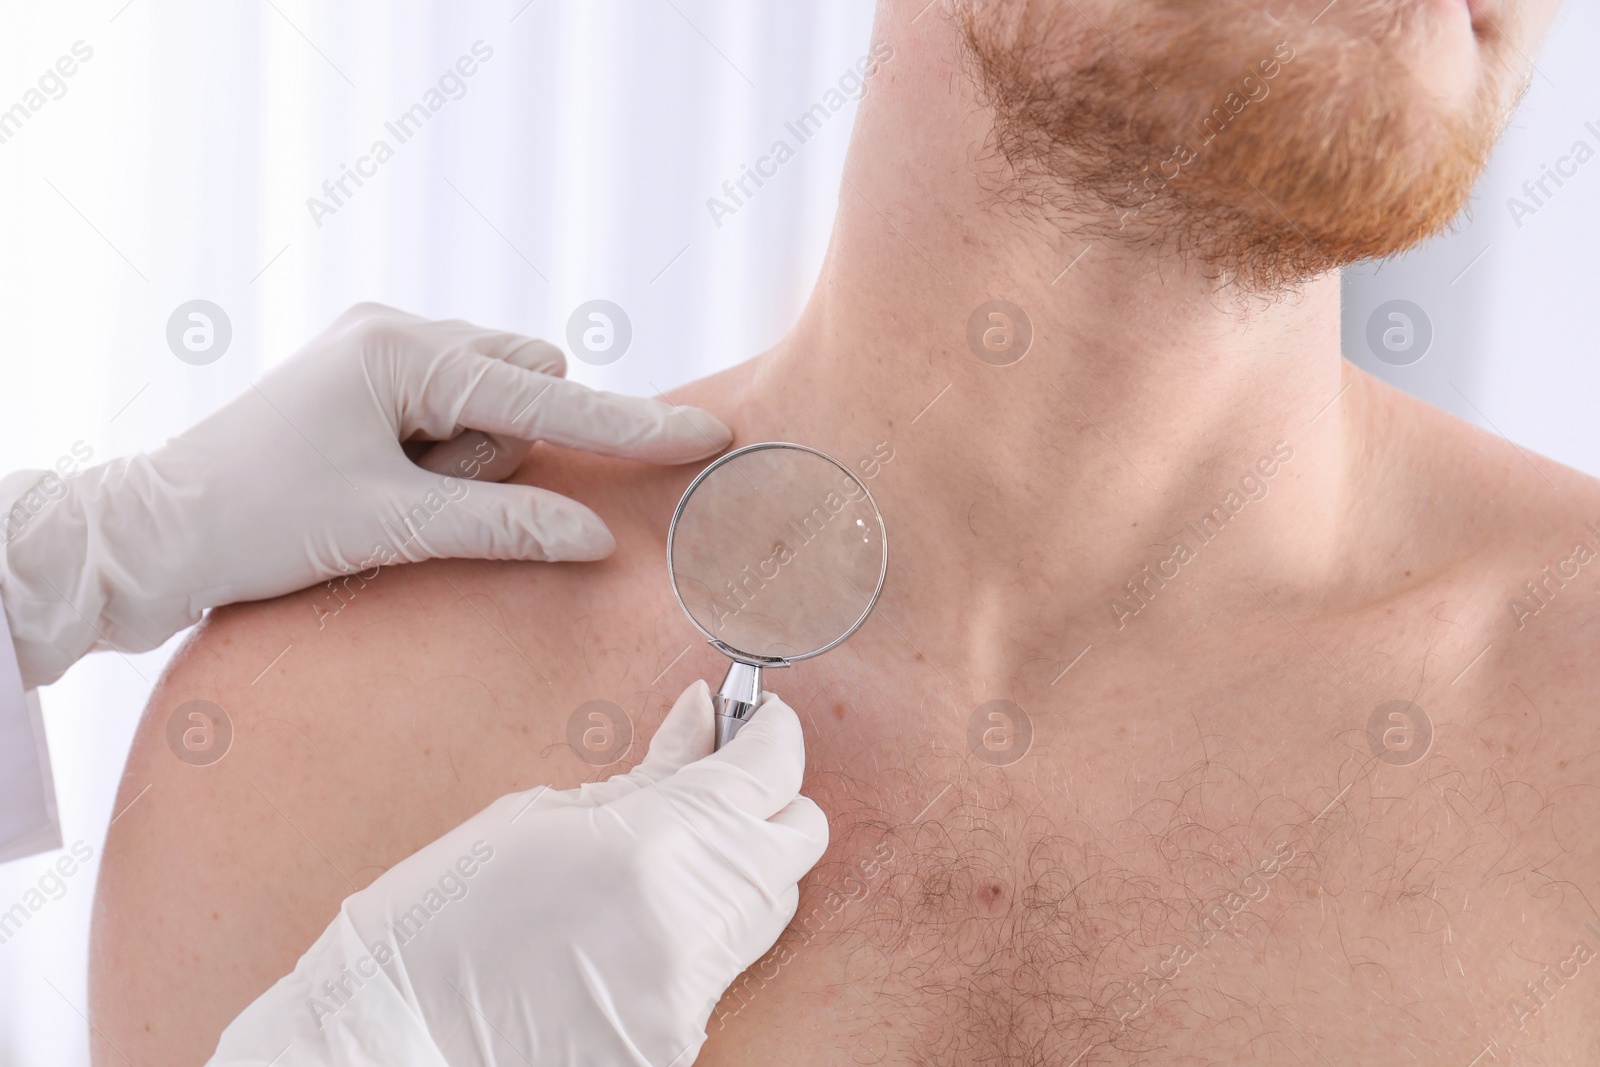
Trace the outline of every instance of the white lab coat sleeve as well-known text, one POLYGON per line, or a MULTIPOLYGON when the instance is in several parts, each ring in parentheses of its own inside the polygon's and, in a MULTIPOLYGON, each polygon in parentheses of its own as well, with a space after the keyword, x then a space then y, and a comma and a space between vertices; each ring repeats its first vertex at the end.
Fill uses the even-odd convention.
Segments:
POLYGON ((4 611, 0 611, 0 864, 61 847, 62 838, 48 751, 36 690, 24 691, 4 611))
POLYGON ((389 948, 364 945, 355 927, 342 910, 291 971, 248 1007, 225 1029, 208 1067, 450 1067, 430 1035, 414 1000, 390 979, 382 965, 389 948))
MULTIPOLYGON (((48 751, 36 691, 24 691, 13 639, 5 612, 0 607, 0 863, 59 848, 62 841, 48 751)), ((45 476, 44 471, 21 471, 0 479, 0 549, 31 516, 36 503, 34 489, 45 476)))

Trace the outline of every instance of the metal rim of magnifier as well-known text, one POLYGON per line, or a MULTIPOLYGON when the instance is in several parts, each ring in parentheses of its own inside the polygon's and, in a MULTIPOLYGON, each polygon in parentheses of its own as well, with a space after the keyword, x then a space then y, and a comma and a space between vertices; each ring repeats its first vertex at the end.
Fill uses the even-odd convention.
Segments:
POLYGON ((856 474, 833 457, 813 447, 790 442, 773 441, 756 443, 733 450, 716 459, 697 475, 684 491, 670 521, 666 550, 669 578, 675 597, 689 620, 713 645, 734 660, 756 666, 779 667, 820 655, 836 647, 855 633, 868 617, 879 598, 887 576, 888 548, 886 527, 880 510, 868 487, 856 474), (861 488, 877 519, 881 537, 880 568, 877 583, 860 615, 838 637, 817 649, 797 655, 782 657, 764 657, 729 646, 701 625, 684 601, 679 589, 673 561, 673 548, 677 527, 686 505, 701 482, 721 466, 742 455, 768 449, 789 449, 809 453, 830 463, 861 488))

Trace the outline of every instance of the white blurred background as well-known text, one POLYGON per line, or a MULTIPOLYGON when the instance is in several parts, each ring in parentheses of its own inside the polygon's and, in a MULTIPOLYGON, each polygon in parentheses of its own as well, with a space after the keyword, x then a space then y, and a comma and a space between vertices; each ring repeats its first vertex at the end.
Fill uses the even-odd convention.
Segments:
MULTIPOLYGON (((801 307, 826 245, 851 114, 843 112, 720 228, 705 203, 851 67, 867 48, 871 0, 762 4, 741 0, 369 0, 332 5, 303 0, 73 0, 53 4, 0 1, 0 110, 11 107, 80 40, 93 54, 0 149, 0 470, 50 466, 82 441, 98 461, 153 446, 215 408, 357 300, 379 300, 431 317, 459 317, 564 342, 569 315, 591 298, 617 302, 632 320, 633 346, 612 366, 572 362, 572 377, 616 391, 650 394, 741 360, 778 340, 801 307), (315 220, 306 201, 361 158, 394 121, 478 42, 493 51, 454 98, 332 213, 315 220), (180 362, 166 344, 166 321, 179 304, 199 297, 220 305, 233 324, 230 349, 209 366, 180 362)), ((1534 206, 1521 189, 1584 143, 1600 154, 1600 7, 1574 0, 1540 57, 1532 88, 1477 195, 1471 224, 1396 263, 1351 273, 1346 285, 1346 355, 1446 409, 1576 467, 1600 473, 1600 437, 1589 409, 1600 391, 1593 312, 1600 250, 1600 158, 1586 163, 1534 206), (1389 300, 1408 300, 1411 336, 1433 335, 1421 360, 1393 367, 1367 349, 1368 319, 1391 328, 1389 300), (1536 207, 1512 216, 1510 195, 1536 207)), ((0 950, 0 1067, 85 1064, 85 961, 93 879, 126 746, 169 647, 141 657, 94 656, 42 695, 66 842, 86 841, 97 858, 0 950)), ((0 912, 34 887, 52 855, 0 865, 0 912)))

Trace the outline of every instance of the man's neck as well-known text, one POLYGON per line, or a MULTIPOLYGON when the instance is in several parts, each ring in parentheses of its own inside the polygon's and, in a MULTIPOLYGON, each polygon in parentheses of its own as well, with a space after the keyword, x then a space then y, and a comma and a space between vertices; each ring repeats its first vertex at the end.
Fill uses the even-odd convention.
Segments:
MULTIPOLYGON (((1182 541, 1207 556, 1210 579, 1230 578, 1227 595, 1255 596, 1240 574, 1286 589, 1314 587, 1325 575, 1347 481, 1339 340, 1338 277, 1318 279, 1289 296, 1256 297, 1221 288, 1188 265, 1110 240, 1089 241, 1023 215, 994 196, 1002 164, 984 154, 988 120, 962 73, 953 28, 933 9, 912 25, 910 15, 892 16, 877 31, 894 48, 861 103, 830 249, 814 292, 795 330, 761 362, 750 399, 773 429, 833 447, 849 462, 887 440, 895 456, 874 488, 887 515, 899 567, 936 570, 945 602, 973 610, 1008 590, 1051 591, 1050 619, 1035 602, 1004 611, 968 644, 1003 642, 1011 625, 1066 629, 1111 618, 1110 597, 1182 541), (1021 307, 1032 327, 1032 344, 1020 361, 994 366, 1017 352, 969 346, 968 318, 994 299, 1021 307), (1199 521, 1232 491, 1247 501, 1225 524, 1199 521), (1252 473, 1266 494, 1253 500, 1240 481, 1252 473)), ((1208 597, 1188 610, 1213 612, 1227 604, 1208 597)))

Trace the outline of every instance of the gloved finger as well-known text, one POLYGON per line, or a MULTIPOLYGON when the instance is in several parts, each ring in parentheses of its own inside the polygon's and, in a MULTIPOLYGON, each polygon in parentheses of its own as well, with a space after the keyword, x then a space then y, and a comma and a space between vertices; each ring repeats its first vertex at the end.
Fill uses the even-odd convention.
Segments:
POLYGON ((539 807, 599 806, 619 799, 672 774, 684 765, 709 753, 713 744, 712 709, 708 684, 698 679, 682 693, 652 738, 645 760, 630 772, 614 775, 602 781, 584 783, 574 788, 550 792, 540 799, 539 807))
POLYGON ((488 330, 460 320, 447 325, 458 325, 463 328, 456 354, 468 356, 483 356, 534 372, 564 377, 567 368, 566 357, 560 348, 545 340, 503 331, 488 330))
POLYGON ((372 301, 363 301, 350 306, 330 323, 324 334, 337 334, 376 320, 392 321, 420 325, 425 324, 429 321, 418 315, 372 301))
POLYGON ((744 914, 744 921, 739 942, 732 947, 742 965, 721 983, 723 990, 731 986, 741 973, 761 960, 776 944, 797 913, 800 899, 798 886, 790 884, 774 894, 766 906, 744 914))
POLYGON ((498 350, 504 350, 504 355, 499 357, 514 365, 526 370, 556 376, 564 376, 566 371, 566 358, 560 348, 548 341, 507 333, 508 340, 502 342, 498 338, 481 353, 495 358, 498 350))
POLYGON ((423 469, 434 473, 488 482, 503 481, 516 471, 532 448, 532 442, 498 434, 487 434, 478 430, 468 430, 448 440, 434 444, 418 455, 414 462, 423 469))
POLYGON ((801 795, 766 822, 783 847, 773 853, 777 861, 767 874, 774 884, 795 883, 814 867, 826 850, 830 838, 827 816, 810 798, 801 795))
POLYGON ((675 814, 687 817, 697 839, 747 883, 755 887, 770 904, 787 889, 791 889, 822 857, 828 842, 827 816, 808 798, 799 796, 774 816, 764 821, 747 817, 737 820, 716 820, 694 815, 684 806, 674 807, 675 814))
POLYGON ((557 346, 547 341, 512 332, 486 328, 462 319, 430 321, 375 304, 366 306, 373 309, 366 317, 409 323, 410 342, 428 355, 478 355, 505 361, 528 370, 564 376, 566 368, 565 356, 557 346))
POLYGON ((697 679, 682 692, 652 738, 646 758, 634 773, 651 781, 660 781, 687 765, 710 754, 713 748, 713 712, 709 685, 702 679, 697 679))
MULTIPOLYGON (((513 333, 485 330, 463 320, 422 323, 412 344, 426 352, 431 345, 445 349, 443 364, 448 378, 471 383, 471 365, 478 363, 477 357, 488 357, 531 372, 558 377, 564 376, 566 369, 565 356, 559 348, 549 342, 513 333)), ((460 437, 453 423, 448 432, 438 432, 441 428, 434 425, 408 433, 407 441, 431 441, 452 440, 460 437)))
POLYGON ((703 813, 710 822, 738 826, 752 819, 766 821, 790 804, 798 795, 804 771, 805 754, 801 724, 794 710, 770 692, 750 720, 725 747, 687 766, 661 782, 657 788, 682 810, 703 813))
POLYGON ((753 933, 753 940, 761 945, 752 964, 766 953, 777 941, 798 911, 800 896, 798 885, 790 884, 775 894, 772 908, 761 917, 753 933))
MULTIPOLYGON (((533 442, 508 435, 486 433, 470 428, 417 454, 416 465, 431 472, 484 481, 503 481, 514 473, 531 450, 533 442)), ((559 348, 546 341, 503 332, 479 331, 471 347, 477 354, 498 358, 527 371, 562 377, 566 369, 565 357, 559 348)))
POLYGON ((560 378, 531 372, 498 361, 480 360, 472 368, 474 380, 455 419, 461 426, 608 455, 666 464, 686 463, 718 453, 732 441, 732 432, 712 414, 689 406, 676 407, 653 399, 608 393, 560 378))
POLYGON ((790 884, 775 893, 769 907, 752 916, 753 921, 748 932, 749 942, 745 947, 746 968, 755 963, 773 947, 798 911, 800 895, 798 885, 790 884))
POLYGON ((429 479, 424 480, 430 490, 403 520, 411 535, 397 550, 410 562, 439 557, 534 561, 589 561, 605 558, 615 550, 615 541, 605 523, 589 508, 566 497, 537 487, 460 481, 452 484, 463 491, 452 499, 440 495, 429 479), (439 502, 436 509, 429 507, 430 498, 439 502))
POLYGON ((677 861, 698 870, 703 891, 749 923, 751 916, 785 906, 801 876, 818 861, 827 844, 826 819, 811 801, 794 796, 773 805, 766 796, 755 796, 762 784, 750 781, 750 773, 773 772, 780 793, 788 779, 798 786, 799 768, 792 774, 750 757, 760 747, 794 748, 793 741, 776 736, 792 727, 798 737, 798 721, 789 707, 777 701, 771 703, 722 750, 687 766, 651 787, 639 789, 593 811, 597 820, 617 822, 630 841, 661 841, 677 861), (746 734, 752 733, 757 743, 738 753, 751 767, 718 758, 735 750, 746 734), (779 728, 764 740, 757 728, 761 716, 771 713, 779 728), (723 774, 729 767, 736 770, 731 778, 723 774))
POLYGON ((647 755, 640 765, 626 774, 615 775, 601 782, 587 783, 572 791, 577 802, 593 805, 609 803, 648 785, 661 781, 689 763, 710 753, 713 746, 713 712, 708 684, 703 680, 696 680, 680 696, 652 738, 647 755))

